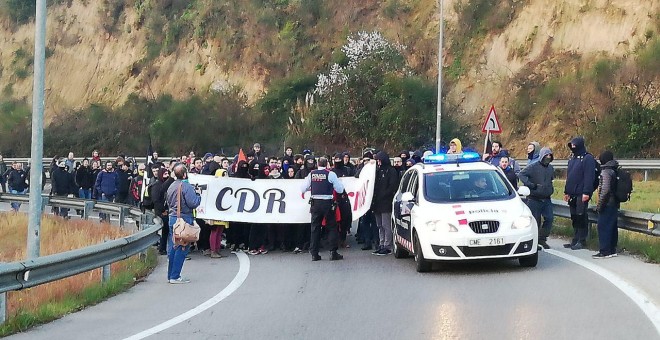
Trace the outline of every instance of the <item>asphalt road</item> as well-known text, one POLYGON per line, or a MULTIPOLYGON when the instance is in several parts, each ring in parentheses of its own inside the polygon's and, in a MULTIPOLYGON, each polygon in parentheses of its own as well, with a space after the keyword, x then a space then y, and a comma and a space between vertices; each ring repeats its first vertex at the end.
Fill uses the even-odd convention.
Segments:
POLYGON ((139 339, 151 333, 150 339, 249 339, 533 339, 660 339, 660 315, 652 313, 660 306, 660 267, 626 256, 603 260, 591 260, 592 251, 564 251, 561 240, 550 240, 554 250, 612 275, 619 280, 609 281, 587 268, 547 252, 541 253, 537 268, 521 268, 513 261, 459 264, 443 267, 426 274, 415 273, 413 258, 398 260, 391 256, 376 257, 354 246, 343 251, 346 260, 331 262, 325 253, 323 261, 311 262, 309 255, 277 252, 256 256, 226 254, 227 258, 211 259, 196 253, 185 263, 183 274, 193 281, 186 285, 166 284, 166 259, 161 255, 159 265, 150 277, 127 292, 100 304, 9 339, 139 339), (618 287, 623 283, 643 297, 635 300, 618 287), (147 331, 158 325, 158 330, 147 331), (646 315, 640 306, 646 306, 646 315))

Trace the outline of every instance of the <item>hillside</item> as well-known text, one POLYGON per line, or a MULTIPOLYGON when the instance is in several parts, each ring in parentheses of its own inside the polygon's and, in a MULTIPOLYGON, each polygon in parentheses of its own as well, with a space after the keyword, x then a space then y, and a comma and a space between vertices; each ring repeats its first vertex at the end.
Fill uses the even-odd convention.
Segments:
MULTIPOLYGON (((46 96, 47 120, 97 104, 118 108, 133 95, 154 99, 166 93, 179 100, 214 89, 228 89, 238 85, 247 96, 248 103, 254 103, 278 80, 297 74, 319 74, 340 58, 339 49, 348 35, 361 30, 382 32, 386 37, 405 46, 405 56, 411 68, 432 83, 437 77, 438 19, 437 2, 418 0, 346 0, 332 1, 310 0, 166 0, 56 0, 49 6, 48 25, 46 96)), ((659 106, 660 54, 660 0, 503 0, 445 0, 446 37, 443 69, 445 73, 445 116, 465 126, 467 142, 478 143, 481 122, 491 104, 495 105, 505 130, 500 139, 518 156, 530 140, 538 140, 556 149, 559 156, 565 156, 565 142, 574 134, 584 134, 593 141, 594 148, 603 148, 611 142, 601 135, 616 126, 635 124, 660 130, 659 106), (651 110, 637 122, 622 122, 624 95, 630 88, 642 110, 651 110)), ((31 64, 34 26, 28 18, 24 23, 9 15, 5 6, 0 39, 0 83, 5 97, 31 102, 31 64)), ((629 154, 659 156, 660 143, 643 135, 644 143, 630 142, 640 140, 639 133, 629 133, 624 140, 629 154)))

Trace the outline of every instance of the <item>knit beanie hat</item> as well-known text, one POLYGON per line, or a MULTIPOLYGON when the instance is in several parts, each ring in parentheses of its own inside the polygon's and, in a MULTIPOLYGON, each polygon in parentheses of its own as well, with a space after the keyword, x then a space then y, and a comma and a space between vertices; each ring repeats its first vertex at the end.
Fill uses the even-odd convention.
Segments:
POLYGON ((614 159, 613 153, 611 151, 607 150, 605 151, 604 151, 600 154, 599 159, 600 163, 604 165, 605 164, 610 161, 614 159))

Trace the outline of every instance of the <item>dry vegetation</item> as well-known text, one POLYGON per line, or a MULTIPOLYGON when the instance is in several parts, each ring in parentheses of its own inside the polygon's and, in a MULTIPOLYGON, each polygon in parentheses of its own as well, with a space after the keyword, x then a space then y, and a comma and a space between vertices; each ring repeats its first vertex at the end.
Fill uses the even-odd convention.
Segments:
MULTIPOLYGON (((42 219, 41 255, 43 256, 81 248, 100 243, 107 239, 115 239, 131 234, 126 231, 110 225, 94 223, 86 221, 76 220, 66 221, 60 218, 47 216, 42 219)), ((100 270, 94 270, 82 274, 32 288, 8 293, 7 314, 10 318, 19 314, 36 312, 43 306, 47 304, 68 299, 73 295, 83 292, 87 287, 100 283, 100 270)), ((17 261, 25 258, 25 247, 26 243, 28 218, 26 214, 2 213, 0 217, 0 261, 5 262, 17 261)), ((131 268, 136 260, 130 259, 112 265, 112 275, 131 268)), ((83 305, 78 305, 73 308, 81 309, 83 305)))

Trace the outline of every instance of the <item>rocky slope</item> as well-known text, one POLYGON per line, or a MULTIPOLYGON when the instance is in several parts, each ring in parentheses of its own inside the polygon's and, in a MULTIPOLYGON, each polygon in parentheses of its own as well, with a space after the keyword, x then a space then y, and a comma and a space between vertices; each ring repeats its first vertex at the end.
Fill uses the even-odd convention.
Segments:
MULTIPOLYGON (((150 56, 150 44, 160 32, 147 29, 145 15, 138 7, 149 0, 70 0, 61 4, 49 7, 46 108, 48 116, 97 103, 119 106, 131 93, 150 98, 166 92, 180 99, 209 89, 238 85, 253 99, 265 91, 272 80, 300 71, 319 72, 332 61, 332 56, 347 34, 359 30, 380 30, 391 39, 406 45, 410 65, 430 79, 435 79, 437 72, 438 9, 435 1, 411 0, 378 0, 320 2, 322 8, 313 19, 305 20, 303 4, 314 0, 249 2, 233 1, 193 1, 199 9, 204 2, 216 7, 216 13, 230 13, 239 19, 227 23, 231 37, 224 31, 196 34, 203 23, 191 28, 195 33, 181 37, 170 52, 150 56), (268 22, 273 16, 275 21, 270 31, 268 22), (110 2, 121 6, 109 7, 110 2), (220 7, 219 3, 234 4, 220 7)), ((579 127, 568 127, 547 110, 533 111, 537 116, 523 123, 519 120, 533 113, 520 113, 520 79, 526 79, 538 84, 588 68, 600 58, 627 59, 659 30, 660 0, 523 0, 489 1, 445 0, 446 37, 443 68, 448 75, 445 84, 446 99, 451 108, 446 113, 477 129, 491 104, 495 104, 505 131, 501 138, 515 151, 523 150, 527 140, 539 139, 552 146, 562 145, 568 136, 581 132, 579 127)), ((16 25, 5 19, 0 38, 0 84, 5 95, 30 100, 32 83, 30 75, 34 24, 16 25)), ((181 1, 171 0, 167 5, 178 8, 163 27, 167 28, 187 15, 201 15, 202 11, 191 13, 181 1)))

